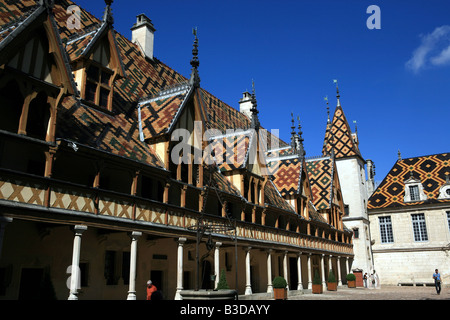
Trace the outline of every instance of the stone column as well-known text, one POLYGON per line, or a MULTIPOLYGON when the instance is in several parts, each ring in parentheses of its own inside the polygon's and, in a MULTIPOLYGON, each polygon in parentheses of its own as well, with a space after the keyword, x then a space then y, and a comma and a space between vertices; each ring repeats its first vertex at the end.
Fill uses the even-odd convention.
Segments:
POLYGON ((340 256, 337 256, 337 268, 338 272, 337 270, 338 276, 338 286, 342 286, 341 272, 340 261, 340 256))
POLYGON ((321 257, 321 268, 322 282, 322 286, 323 290, 326 290, 325 272, 324 260, 325 254, 322 254, 321 257))
POLYGON ((13 219, 8 217, 2 216, 0 216, 0 259, 2 255, 3 242, 4 236, 4 235, 7 223, 9 223, 13 221, 13 219))
POLYGON ((177 285, 175 297, 175 300, 182 300, 181 294, 181 290, 183 290, 183 247, 187 239, 182 237, 181 236, 178 240, 177 259, 177 285))
POLYGON ((312 276, 311 259, 311 253, 308 253, 307 258, 308 275, 308 289, 311 290, 312 288, 312 276))
POLYGON ((74 232, 75 234, 73 246, 72 263, 71 267, 70 290, 70 294, 67 300, 78 300, 78 291, 80 280, 80 270, 79 265, 81 246, 81 237, 83 232, 87 230, 87 226, 81 225, 76 225, 74 228, 74 232))
POLYGON ((267 289, 267 293, 273 293, 272 276, 272 266, 271 257, 273 250, 269 249, 268 251, 267 249, 267 275, 268 279, 267 284, 268 282, 267 289))
POLYGON ((289 278, 288 274, 287 259, 287 251, 285 251, 283 257, 283 271, 284 277, 287 283, 287 290, 289 290, 289 278))
POLYGON ((346 274, 349 274, 349 259, 350 258, 346 257, 346 274))
POLYGON ((302 279, 301 262, 301 257, 302 253, 300 252, 297 257, 297 267, 298 279, 298 283, 297 290, 303 290, 302 279))
POLYGON ((220 247, 222 244, 221 242, 217 242, 215 243, 214 262, 214 266, 216 278, 215 279, 215 288, 217 287, 219 280, 220 276, 220 272, 219 255, 219 251, 220 247))
POLYGON ((131 233, 131 237, 132 243, 131 241, 130 263, 129 286, 128 297, 127 295, 127 300, 136 300, 136 274, 137 264, 136 266, 137 258, 137 244, 138 238, 143 235, 142 234, 141 232, 134 231, 131 233))
POLYGON ((250 259, 250 255, 251 247, 248 247, 245 249, 246 253, 245 261, 246 275, 246 280, 245 295, 250 295, 252 294, 251 281, 250 259))

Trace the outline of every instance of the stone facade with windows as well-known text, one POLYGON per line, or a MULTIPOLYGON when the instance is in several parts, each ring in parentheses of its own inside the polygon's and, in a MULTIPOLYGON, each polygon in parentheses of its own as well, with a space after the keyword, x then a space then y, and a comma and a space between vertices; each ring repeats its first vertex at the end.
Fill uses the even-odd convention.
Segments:
POLYGON ((369 204, 368 208, 373 246, 374 267, 384 285, 435 285, 432 276, 435 269, 439 269, 445 284, 450 278, 450 261, 449 257, 450 243, 450 198, 444 195, 450 172, 450 154, 446 153, 398 160, 391 170, 369 199, 369 204))

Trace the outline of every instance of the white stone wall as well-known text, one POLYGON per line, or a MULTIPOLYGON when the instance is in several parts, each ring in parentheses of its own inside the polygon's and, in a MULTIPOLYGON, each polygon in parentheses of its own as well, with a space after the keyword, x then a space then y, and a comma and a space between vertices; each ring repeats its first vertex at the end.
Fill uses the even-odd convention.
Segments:
POLYGON ((409 283, 413 284, 419 282, 433 283, 431 276, 437 267, 444 279, 444 284, 450 280, 450 233, 446 213, 450 208, 416 208, 378 213, 370 213, 370 222, 372 239, 376 242, 372 247, 374 254, 375 269, 380 277, 382 284, 396 285, 400 283, 409 283), (428 238, 428 241, 422 241, 418 242, 414 240, 414 235, 411 214, 424 213, 428 238), (391 216, 394 241, 393 243, 381 243, 379 216, 391 216))
POLYGON ((351 267, 353 269, 361 269, 365 272, 371 272, 372 268, 372 257, 370 241, 370 229, 368 225, 367 206, 367 192, 365 184, 365 175, 364 164, 357 157, 337 159, 336 164, 344 202, 349 206, 349 215, 344 217, 344 225, 351 230, 357 228, 359 232, 359 236, 357 239, 353 238, 354 260, 351 267))

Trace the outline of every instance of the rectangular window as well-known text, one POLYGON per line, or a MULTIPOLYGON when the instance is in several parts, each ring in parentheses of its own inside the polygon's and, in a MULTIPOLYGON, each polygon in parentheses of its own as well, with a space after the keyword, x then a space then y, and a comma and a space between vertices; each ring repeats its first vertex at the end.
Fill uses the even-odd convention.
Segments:
POLYGON ((423 213, 421 214, 412 214, 412 220, 414 236, 414 240, 417 241, 428 241, 427 231, 426 228, 425 217, 423 213))
POLYGON ((409 186, 410 192, 410 200, 412 201, 416 201, 420 200, 419 193, 419 187, 417 186, 409 186))
POLYGON ((450 232, 450 211, 447 211, 447 219, 449 230, 450 232))
POLYGON ((394 242, 393 235, 391 219, 390 215, 385 217, 379 217, 380 231, 381 239, 381 243, 392 243, 394 242))

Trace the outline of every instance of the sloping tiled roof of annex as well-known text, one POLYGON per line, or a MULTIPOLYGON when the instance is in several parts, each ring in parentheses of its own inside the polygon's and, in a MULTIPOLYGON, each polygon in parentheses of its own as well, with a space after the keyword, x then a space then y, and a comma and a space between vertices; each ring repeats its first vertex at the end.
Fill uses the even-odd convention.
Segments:
POLYGON ((315 159, 308 159, 306 162, 306 167, 308 174, 312 195, 312 200, 314 205, 318 210, 322 209, 326 209, 330 208, 331 201, 332 197, 333 175, 333 162, 331 158, 327 157, 315 159))
POLYGON ((427 203, 450 202, 450 199, 438 199, 440 189, 446 182, 446 176, 450 175, 450 153, 443 153, 432 155, 415 157, 399 160, 395 164, 381 183, 368 200, 368 209, 392 208, 406 206, 410 206, 427 203), (428 199, 424 201, 408 202, 404 203, 405 187, 405 182, 412 174, 415 178, 420 180, 422 184, 424 192, 428 199))

